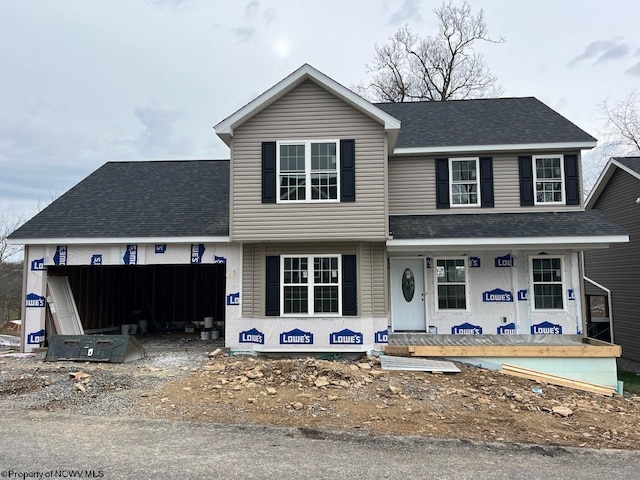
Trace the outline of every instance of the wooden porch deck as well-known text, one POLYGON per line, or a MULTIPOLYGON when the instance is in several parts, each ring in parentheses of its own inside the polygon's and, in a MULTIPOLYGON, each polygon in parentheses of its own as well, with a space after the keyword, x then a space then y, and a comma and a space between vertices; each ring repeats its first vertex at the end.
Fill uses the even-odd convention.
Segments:
POLYGON ((384 348, 384 352, 389 355, 421 357, 548 357, 603 358, 620 357, 622 351, 620 346, 577 335, 459 335, 412 333, 391 333, 387 344, 384 348))

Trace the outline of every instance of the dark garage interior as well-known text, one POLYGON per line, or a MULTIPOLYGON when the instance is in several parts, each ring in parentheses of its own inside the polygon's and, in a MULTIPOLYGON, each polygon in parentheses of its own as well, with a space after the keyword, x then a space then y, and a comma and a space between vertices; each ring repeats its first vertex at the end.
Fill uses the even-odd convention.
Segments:
POLYGON ((71 288, 85 333, 99 333, 118 329, 121 325, 135 323, 141 319, 147 319, 149 332, 185 331, 184 324, 191 322, 202 322, 205 317, 213 317, 217 325, 224 321, 225 307, 225 264, 198 265, 91 266, 68 266, 48 267, 48 276, 68 276, 71 288))

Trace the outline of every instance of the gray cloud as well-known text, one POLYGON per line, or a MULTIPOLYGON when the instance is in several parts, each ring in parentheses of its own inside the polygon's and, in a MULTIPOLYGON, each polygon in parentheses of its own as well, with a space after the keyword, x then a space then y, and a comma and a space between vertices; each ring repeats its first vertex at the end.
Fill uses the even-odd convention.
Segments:
POLYGON ((411 20, 420 21, 421 19, 420 8, 420 0, 403 0, 403 1, 399 8, 394 12, 392 14, 389 20, 389 24, 396 24, 405 22, 411 20))
POLYGON ((638 63, 633 66, 625 71, 625 73, 630 74, 628 75, 636 76, 640 77, 640 63, 638 63))
POLYGON ((245 7, 244 12, 245 18, 250 18, 254 16, 258 13, 260 6, 258 1, 257 0, 253 0, 248 3, 245 7))
POLYGON ((191 141, 186 137, 177 133, 176 122, 182 117, 178 110, 152 106, 145 106, 135 108, 134 113, 142 125, 142 130, 134 140, 125 143, 131 146, 137 154, 145 158, 163 158, 179 156, 186 157, 192 150, 191 141))
POLYGON ((277 11, 275 8, 267 8, 262 14, 263 19, 265 26, 269 26, 275 19, 277 11))
POLYGON ((617 37, 610 40, 600 40, 589 43, 581 54, 573 58, 568 64, 569 67, 573 67, 579 63, 584 61, 593 60, 593 63, 597 65, 601 63, 626 57, 630 52, 630 48, 627 44, 623 43, 621 37, 617 37))
POLYGON ((256 32, 255 28, 247 27, 237 27, 229 30, 231 34, 235 36, 240 42, 247 42, 253 37, 256 32))

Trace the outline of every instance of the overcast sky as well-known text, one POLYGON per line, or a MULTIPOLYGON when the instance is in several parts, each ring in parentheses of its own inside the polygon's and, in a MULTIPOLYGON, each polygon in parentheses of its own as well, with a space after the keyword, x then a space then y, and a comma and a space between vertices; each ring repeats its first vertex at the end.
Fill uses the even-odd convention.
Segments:
MULTIPOLYGON (((384 43, 402 24, 409 24, 416 34, 434 34, 437 26, 433 10, 442 2, 421 0, 305 0, 289 1, 267 0, 202 1, 196 0, 80 0, 70 1, 0 0, 0 213, 6 217, 20 215, 28 217, 109 160, 228 158, 228 150, 211 127, 306 62, 348 87, 366 80, 365 64, 372 59, 375 43, 384 43)), ((535 96, 597 138, 602 138, 603 116, 600 106, 605 97, 615 102, 637 87, 640 79, 640 2, 629 0, 523 0, 470 0, 473 11, 483 9, 491 37, 505 37, 505 44, 484 44, 480 50, 508 96, 535 96)), ((586 160, 595 164, 598 154, 593 152, 586 160)))

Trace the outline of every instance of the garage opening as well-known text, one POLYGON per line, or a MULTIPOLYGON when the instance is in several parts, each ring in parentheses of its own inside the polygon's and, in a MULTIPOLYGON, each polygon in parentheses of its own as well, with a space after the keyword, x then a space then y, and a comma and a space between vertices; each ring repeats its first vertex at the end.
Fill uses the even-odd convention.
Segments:
POLYGON ((47 268, 49 276, 67 276, 73 293, 82 325, 86 333, 98 333, 119 330, 122 325, 137 323, 141 319, 148 320, 148 332, 185 332, 185 325, 195 322, 203 322, 205 317, 213 317, 218 330, 224 330, 226 272, 224 264, 206 265, 194 265, 86 266, 53 266, 47 268))

